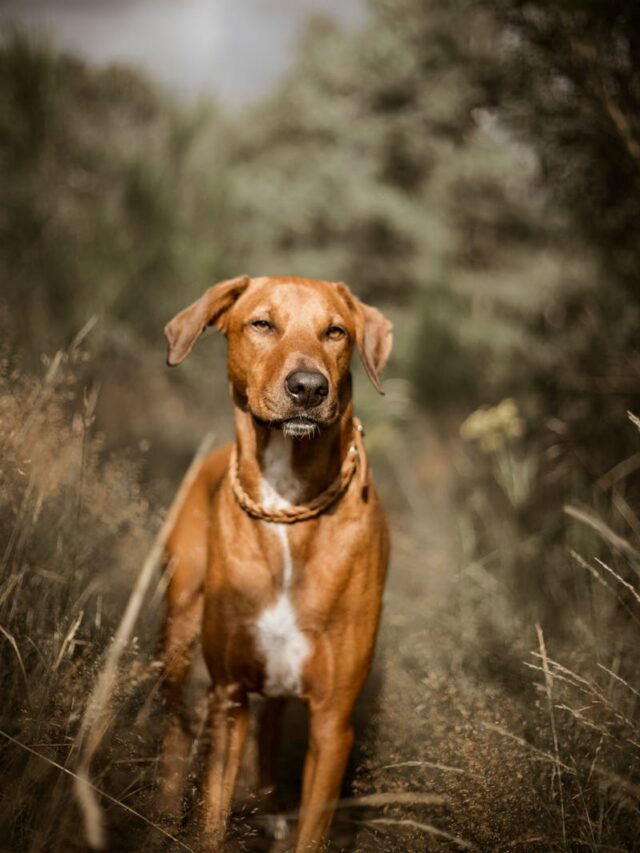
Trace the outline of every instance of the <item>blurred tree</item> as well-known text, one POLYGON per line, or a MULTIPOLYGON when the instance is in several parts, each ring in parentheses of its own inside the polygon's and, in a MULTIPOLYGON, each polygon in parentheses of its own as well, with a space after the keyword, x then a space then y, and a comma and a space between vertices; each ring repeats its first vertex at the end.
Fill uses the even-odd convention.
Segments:
POLYGON ((232 123, 210 109, 180 110, 133 73, 115 69, 96 71, 14 36, 0 50, 0 279, 20 336, 41 351, 73 333, 96 309, 127 335, 157 336, 166 317, 215 277, 238 272, 288 272, 347 280, 363 297, 391 306, 397 328, 396 369, 412 376, 417 396, 425 405, 468 407, 515 393, 538 428, 553 416, 567 446, 601 470, 608 465, 627 409, 634 405, 640 367, 635 340, 638 317, 639 140, 638 12, 629 1, 610 6, 598 0, 456 1, 445 5, 429 0, 371 0, 369 21, 361 33, 345 33, 318 19, 312 26, 292 71, 274 94, 232 123))
POLYGON ((170 312, 188 300, 207 282, 224 271, 226 190, 221 169, 215 168, 224 148, 223 124, 211 109, 178 110, 136 73, 116 67, 93 71, 78 60, 59 54, 19 33, 13 33, 0 46, 0 289, 11 313, 17 343, 36 356, 66 343, 94 312, 102 314, 104 335, 119 326, 128 328, 128 334, 157 337, 170 312))
POLYGON ((310 31, 296 67, 277 93, 241 124, 235 149, 234 197, 248 255, 259 270, 282 270, 348 280, 365 298, 405 306, 416 301, 416 309, 403 315, 401 331, 412 336, 416 345, 404 348, 404 367, 414 377, 419 397, 430 405, 463 400, 467 406, 527 380, 517 369, 532 346, 531 325, 553 293, 584 278, 591 266, 590 254, 569 237, 566 214, 549 207, 537 159, 529 145, 511 135, 494 106, 502 87, 501 28, 489 10, 464 0, 445 5, 419 0, 374 0, 368 27, 359 34, 344 34, 319 21, 310 31))
POLYGON ((535 149, 547 194, 567 218, 574 243, 592 259, 590 273, 571 288, 560 288, 533 321, 536 344, 530 370, 542 404, 561 432, 563 444, 590 476, 614 464, 626 450, 635 450, 635 432, 626 421, 626 410, 636 407, 640 386, 640 354, 638 350, 640 243, 640 7, 634 2, 605 3, 600 0, 544 0, 524 3, 519 0, 505 0, 496 7, 502 32, 501 73, 494 103, 513 133, 535 149))
POLYGON ((630 284, 637 291, 640 210, 640 6, 627 0, 613 4, 595 0, 546 0, 532 3, 510 0, 502 6, 501 15, 511 37, 503 55, 509 74, 505 74, 501 94, 504 111, 513 127, 527 134, 539 153, 546 181, 553 187, 554 193, 570 207, 574 224, 579 225, 588 241, 605 255, 609 275, 630 284))
POLYGON ((515 393, 527 399, 529 415, 558 416, 575 445, 599 445, 598 470, 610 463, 611 442, 604 439, 607 429, 617 436, 638 387, 639 362, 634 341, 638 318, 640 136, 639 9, 629 1, 611 6, 597 0, 472 2, 458 0, 446 5, 420 0, 371 0, 369 24, 362 33, 345 34, 320 21, 311 28, 296 66, 275 95, 242 120, 234 150, 234 197, 243 255, 259 270, 281 270, 348 280, 365 298, 415 308, 400 313, 402 370, 411 372, 419 399, 431 407, 439 404, 473 406, 480 401, 515 393))

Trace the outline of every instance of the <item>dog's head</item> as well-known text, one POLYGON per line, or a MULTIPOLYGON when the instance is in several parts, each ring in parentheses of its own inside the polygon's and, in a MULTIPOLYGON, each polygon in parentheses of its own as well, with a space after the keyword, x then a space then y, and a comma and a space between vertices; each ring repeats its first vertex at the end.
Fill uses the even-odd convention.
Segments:
POLYGON ((258 421, 282 427, 286 434, 306 438, 338 420, 350 393, 350 364, 353 348, 357 346, 366 371, 377 390, 381 392, 380 374, 386 363, 392 344, 391 325, 380 311, 361 302, 345 284, 302 278, 241 276, 215 285, 194 303, 175 316, 164 328, 168 343, 168 365, 179 365, 191 351, 197 339, 208 326, 214 325, 227 336, 228 344, 228 371, 235 397, 258 421))

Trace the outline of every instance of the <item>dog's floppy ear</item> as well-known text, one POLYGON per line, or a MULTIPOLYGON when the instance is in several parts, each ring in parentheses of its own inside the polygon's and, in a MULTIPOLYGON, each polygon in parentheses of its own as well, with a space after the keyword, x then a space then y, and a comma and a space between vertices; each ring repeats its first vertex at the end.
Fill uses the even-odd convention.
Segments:
POLYGON ((176 367, 188 356, 197 340, 207 327, 215 324, 220 331, 226 332, 224 319, 226 313, 251 282, 249 276, 244 275, 221 282, 211 287, 195 302, 177 314, 163 329, 168 342, 167 365, 176 367))
POLYGON ((387 362, 392 346, 392 325, 379 310, 364 303, 352 294, 347 285, 339 282, 338 289, 350 308, 354 317, 356 330, 356 340, 361 359, 367 373, 378 393, 383 394, 380 376, 387 362))

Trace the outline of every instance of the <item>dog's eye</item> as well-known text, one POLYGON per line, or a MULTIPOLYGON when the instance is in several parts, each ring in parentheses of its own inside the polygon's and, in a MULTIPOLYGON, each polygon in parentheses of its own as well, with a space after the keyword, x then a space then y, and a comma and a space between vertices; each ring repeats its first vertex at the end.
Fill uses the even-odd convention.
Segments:
POLYGON ((270 321, 262 319, 258 319, 251 322, 251 327, 256 330, 260 332, 271 332, 274 328, 273 324, 270 321))
POLYGON ((333 325, 328 328, 326 335, 328 339, 333 340, 339 340, 346 337, 347 333, 345 329, 337 325, 333 325))

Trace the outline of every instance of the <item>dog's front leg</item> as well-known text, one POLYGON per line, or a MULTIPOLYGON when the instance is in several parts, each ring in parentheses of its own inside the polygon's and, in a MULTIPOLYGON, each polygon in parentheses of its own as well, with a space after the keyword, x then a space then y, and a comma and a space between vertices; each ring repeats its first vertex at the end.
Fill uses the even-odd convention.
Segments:
POLYGON ((168 713, 168 719, 162 742, 160 769, 160 788, 157 803, 158 810, 163 819, 175 822, 179 820, 181 802, 192 740, 189 724, 183 702, 183 691, 191 666, 194 643, 200 629, 202 619, 203 595, 196 589, 180 607, 170 605, 164 632, 164 667, 162 688, 168 713))
POLYGON ((214 850, 218 850, 222 843, 231 806, 235 785, 247 735, 249 720, 248 701, 246 692, 235 685, 213 687, 210 694, 207 729, 208 743, 208 754, 206 760, 203 789, 202 827, 206 843, 210 844, 214 850))
POLYGON ((324 706, 315 708, 310 706, 309 739, 308 752, 305 761, 302 798, 296 848, 296 853, 320 848, 331 821, 339 795, 342 778, 353 742, 353 730, 350 720, 351 707, 346 714, 324 706))
POLYGON ((183 789, 189 761, 192 738, 184 701, 184 693, 191 669, 195 642, 201 631, 203 606, 203 583, 207 563, 210 495, 207 470, 204 463, 189 488, 182 507, 166 544, 166 559, 171 575, 167 591, 167 610, 163 633, 162 648, 163 669, 162 686, 168 718, 163 738, 160 767, 160 787, 157 804, 160 815, 174 823, 180 818, 183 789))

